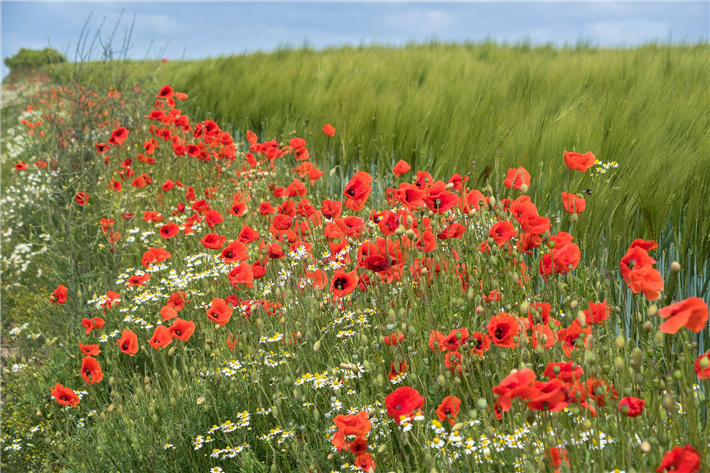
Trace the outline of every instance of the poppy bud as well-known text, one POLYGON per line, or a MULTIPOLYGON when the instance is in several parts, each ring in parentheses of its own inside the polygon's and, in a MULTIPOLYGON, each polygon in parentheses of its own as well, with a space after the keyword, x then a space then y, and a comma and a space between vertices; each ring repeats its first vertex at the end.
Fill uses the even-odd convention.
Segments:
POLYGON ((583 423, 583 427, 585 431, 586 431, 590 430, 593 426, 591 420, 587 419, 585 419, 585 420, 583 423))
POLYGON ((643 363, 643 352, 637 347, 636 347, 632 350, 630 358, 630 363, 632 367, 637 368, 641 367, 643 363))
POLYGON ((660 346, 663 345, 664 337, 664 336, 663 332, 659 331, 655 334, 654 338, 654 342, 656 346, 660 346))
POLYGON ((42 416, 42 412, 38 410, 36 413, 36 417, 39 418, 43 417, 42 416))
MULTIPOLYGON (((640 448, 643 453, 648 453, 650 452, 652 447, 649 441, 648 440, 644 440, 641 444, 640 448)), ((627 408, 628 410, 628 406, 626 406, 627 408)))
POLYGON ((621 357, 616 357, 614 361, 614 365, 616 369, 620 371, 621 370, 623 369, 625 364, 624 361, 621 357))
POLYGON ((319 351, 321 345, 321 341, 319 340, 314 343, 313 349, 315 352, 319 351))
POLYGON ((577 213, 573 213, 570 218, 572 223, 575 224, 578 222, 579 218, 578 214, 577 213))
POLYGON ((649 333, 653 330, 653 326, 651 322, 650 321, 646 321, 643 326, 644 331, 645 333, 649 333))
POLYGON ((617 347, 617 348, 621 349, 622 348, 625 346, 625 340, 623 336, 621 335, 620 335, 615 339, 615 343, 617 347))
POLYGON ((671 264, 671 272, 675 275, 677 275, 681 270, 681 266, 677 261, 673 261, 671 264))
POLYGON ((520 189, 522 193, 526 193, 529 188, 527 184, 523 183, 520 189))
POLYGON ((168 352, 168 355, 171 356, 175 353, 176 349, 176 347, 171 347, 168 352))
POLYGON ((661 401, 661 405, 664 410, 669 413, 673 413, 677 412, 676 402, 675 401, 672 394, 667 391, 663 396, 661 401))
POLYGON ((477 405, 479 409, 484 410, 488 407, 488 404, 486 399, 484 398, 479 398, 477 402, 477 405))

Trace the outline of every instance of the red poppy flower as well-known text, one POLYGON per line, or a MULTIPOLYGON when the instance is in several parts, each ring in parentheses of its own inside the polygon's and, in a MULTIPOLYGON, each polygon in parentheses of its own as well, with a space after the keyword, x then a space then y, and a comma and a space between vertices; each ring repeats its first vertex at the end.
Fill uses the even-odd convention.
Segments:
POLYGON ((569 169, 584 172, 594 165, 595 159, 595 155, 590 151, 584 154, 579 153, 575 152, 571 152, 565 151, 563 157, 566 165, 569 169))
POLYGON ((405 418, 409 416, 413 411, 423 408, 425 400, 416 389, 407 386, 403 386, 386 396, 385 400, 388 416, 392 418, 397 425, 405 418))
POLYGON ((178 316, 178 313, 173 307, 165 306, 161 308, 160 314, 163 321, 169 320, 174 318, 178 316))
POLYGON ((461 401, 458 397, 454 396, 448 396, 443 399, 441 403, 438 407, 436 411, 437 416, 442 423, 445 419, 453 426, 459 413, 461 401))
POLYGON ((110 190, 112 190, 116 192, 121 192, 122 190, 122 186, 121 182, 114 179, 112 179, 108 186, 110 190))
POLYGON ((618 408, 620 412, 628 417, 637 417, 643 413, 645 404, 645 400, 629 396, 622 399, 619 403, 618 408))
POLYGON ((648 252, 658 247, 658 242, 651 240, 647 241, 642 239, 636 239, 631 243, 630 248, 640 248, 648 252))
POLYGON ((253 285, 254 276, 252 266, 247 262, 242 262, 228 273, 229 282, 236 289, 240 289, 240 285, 251 288, 255 285, 253 285))
POLYGON ((403 160, 399 160, 393 169, 394 174, 399 177, 400 176, 404 174, 405 174, 411 170, 411 166, 406 162, 403 160))
POLYGON ((362 453, 356 457, 355 464, 363 471, 369 472, 375 470, 376 464, 372 457, 370 453, 362 453))
POLYGON ((52 293, 49 299, 52 304, 58 303, 59 304, 64 304, 67 300, 67 287, 62 285, 58 285, 58 286, 52 293))
POLYGON ((105 323, 103 319, 98 317, 91 319, 85 319, 87 318, 82 319, 82 325, 85 329, 85 334, 90 334, 93 329, 99 329, 103 328, 105 323))
POLYGON ((128 278, 126 285, 128 287, 141 286, 146 285, 146 283, 150 278, 150 274, 146 273, 145 272, 142 276, 134 275, 128 278))
POLYGON ((166 326, 162 325, 157 325, 154 331, 153 335, 149 341, 149 343, 152 347, 156 349, 163 348, 169 345, 173 341, 173 337, 170 331, 166 326))
POLYGON ((710 379, 710 350, 704 354, 701 354, 696 360, 694 365, 694 369, 696 373, 699 378, 705 380, 710 379))
POLYGON ((195 326, 194 322, 177 318, 176 318, 169 329, 169 334, 173 337, 183 341, 188 341, 191 336, 195 330, 195 326))
POLYGON ((607 320, 610 313, 610 309, 608 308, 606 300, 601 303, 589 303, 589 310, 584 310, 583 312, 585 316, 585 323, 588 325, 594 325, 599 323, 603 323, 607 320))
POLYGON ((557 245, 552 249, 552 260, 555 268, 555 272, 561 274, 567 274, 570 270, 574 270, 577 267, 581 257, 581 252, 578 246, 574 243, 569 242, 561 247, 557 245))
POLYGON ((520 329, 520 323, 516 318, 505 312, 502 312, 492 317, 487 326, 487 330, 492 342, 498 346, 511 348, 515 348, 516 344, 514 337, 518 336, 520 329))
POLYGON ((454 329, 443 339, 442 343, 445 348, 450 351, 455 351, 457 350, 468 341, 469 337, 468 329, 464 328, 460 328, 458 329, 454 329))
POLYGON ((27 165, 25 162, 21 161, 17 163, 16 163, 14 167, 14 170, 17 172, 27 170, 27 165))
POLYGON ((122 352, 127 354, 133 357, 137 352, 139 347, 138 342, 137 335, 132 331, 124 328, 121 337, 117 340, 116 344, 122 352))
POLYGON ((100 365, 96 359, 90 356, 87 356, 82 359, 81 374, 82 376, 87 383, 88 384, 96 383, 100 382, 103 378, 103 373, 101 369, 100 365))
POLYGON ((639 269, 635 269, 629 273, 629 279, 628 284, 629 286, 635 294, 642 292, 648 300, 653 301, 660 297, 660 292, 664 287, 664 283, 660 272, 648 265, 639 269))
POLYGON ((293 138, 289 140, 289 145, 295 150, 302 148, 306 146, 306 140, 305 140, 301 138, 293 138))
POLYGON ((498 385, 492 389, 493 394, 498 395, 498 403, 502 412, 506 412, 510 410, 513 398, 528 398, 537 391, 530 386, 536 378, 535 374, 531 369, 525 368, 525 369, 511 373, 498 385))
POLYGON ((391 363, 391 367, 390 371, 387 378, 391 381, 395 381, 397 377, 404 375, 409 368, 409 366, 404 359, 397 365, 393 362, 391 363))
POLYGON ((562 192, 562 197, 564 210, 569 213, 576 214, 582 213, 586 208, 586 202, 584 198, 567 192, 562 192))
POLYGON ((326 124, 323 128, 323 133, 331 137, 335 135, 335 131, 334 127, 329 124, 326 124))
POLYGON ((321 211, 324 216, 329 219, 335 219, 339 218, 342 213, 342 202, 336 201, 327 199, 322 202, 321 211))
POLYGON ((160 90, 158 94, 157 95, 158 98, 169 98, 173 97, 174 93, 174 92, 173 88, 169 85, 164 85, 160 90))
POLYGON ((526 406, 531 410, 553 412, 559 411, 567 407, 570 403, 570 398, 564 382, 558 379, 552 379, 546 382, 537 381, 533 383, 532 388, 534 392, 528 394, 530 399, 526 402, 526 406))
POLYGON ((458 203, 459 199, 457 195, 447 190, 441 192, 434 193, 423 197, 424 202, 431 211, 436 213, 441 214, 455 207, 458 203))
POLYGON ((371 422, 368 418, 368 412, 363 410, 356 414, 340 415, 336 416, 333 420, 336 426, 341 431, 347 436, 354 435, 363 437, 367 435, 371 428, 371 422))
POLYGON ((518 235, 518 233, 515 229, 511 222, 504 220, 495 224, 490 228, 489 233, 489 237, 493 238, 495 242, 498 246, 502 246, 511 239, 518 235))
POLYGON ((172 238, 179 233, 180 229, 178 225, 173 222, 169 222, 161 227, 159 232, 161 236, 166 239, 172 238))
POLYGON ((84 345, 80 343, 77 344, 79 345, 81 352, 85 355, 87 355, 96 356, 101 353, 101 351, 98 344, 90 345, 84 345))
POLYGON ((578 319, 574 319, 570 326, 567 328, 559 330, 558 334, 558 338, 562 345, 563 350, 568 357, 571 357, 572 350, 587 347, 589 343, 589 339, 591 335, 591 327, 589 326, 582 328, 580 321, 578 319), (581 341, 581 348, 576 342, 581 341))
POLYGON ((405 340, 405 336, 404 334, 395 332, 391 335, 385 336, 384 339, 384 343, 389 346, 395 346, 404 341, 405 340))
POLYGON ((224 259, 225 262, 236 262, 247 261, 249 254, 246 245, 236 240, 229 243, 222 251, 220 257, 224 259))
POLYGON ((171 258, 171 254, 167 251, 161 248, 151 248, 144 253, 141 261, 143 266, 146 268, 148 268, 153 264, 161 262, 171 258))
POLYGON ((462 354, 459 352, 454 352, 448 351, 445 355, 444 360, 445 358, 445 364, 446 368, 450 370, 453 373, 462 374, 463 370, 461 365, 462 361, 462 354))
POLYGON ((353 177, 344 188, 343 195, 347 198, 345 206, 355 212, 359 212, 364 206, 372 190, 371 183, 373 178, 367 173, 359 170, 353 177))
POLYGON ((331 281, 331 291, 334 297, 339 298, 352 292, 358 284, 359 278, 357 275, 357 270, 354 270, 348 273, 338 270, 335 272, 331 281))
POLYGON ((521 167, 519 168, 509 168, 507 174, 506 178, 504 182, 505 187, 509 189, 513 188, 521 190, 523 185, 530 186, 531 181, 531 177, 528 171, 525 168, 521 167))
POLYGON ((554 468, 558 468, 563 461, 570 467, 570 463, 567 457, 568 450, 557 447, 551 447, 549 451, 549 457, 552 464, 554 468))
POLYGON ((669 452, 665 454, 660 465, 655 471, 658 473, 697 473, 701 471, 701 459, 694 447, 690 445, 683 446, 685 447, 676 446, 669 452))
POLYGON ((108 143, 115 146, 122 144, 126 141, 129 131, 124 127, 120 127, 113 131, 108 143))
POLYGON ((216 225, 224 221, 222 214, 218 211, 213 209, 209 209, 205 214, 205 221, 210 228, 214 229, 216 225))
POLYGON ((69 405, 73 407, 79 404, 80 400, 79 398, 73 390, 65 387, 59 383, 57 383, 54 388, 50 389, 50 394, 56 399, 57 403, 64 406, 69 405))
POLYGON ((230 320, 233 310, 232 308, 227 305, 223 299, 219 298, 215 298, 212 300, 211 307, 207 311, 207 317, 212 321, 222 326, 226 325, 226 323, 230 320))
POLYGON ((632 244, 620 262, 620 271, 627 284, 630 282, 630 275, 632 271, 641 269, 647 266, 651 266, 657 262, 651 257, 650 257, 647 251, 643 246, 632 244))
POLYGON ((479 332, 475 332, 471 334, 469 344, 473 346, 471 353, 471 357, 475 353, 482 359, 484 352, 489 350, 491 345, 491 339, 487 334, 483 334, 479 332))
POLYGON ((561 380, 568 384, 573 384, 579 380, 584 373, 583 368, 572 361, 560 362, 549 363, 542 375, 549 378, 556 378, 561 380))
POLYGON ((200 241, 203 246, 208 249, 221 249, 224 245, 225 240, 226 242, 226 237, 220 235, 216 233, 207 233, 200 241))
POLYGON ((81 206, 83 206, 88 203, 88 201, 89 197, 87 193, 83 192, 77 192, 75 196, 75 199, 77 203, 81 206))
POLYGON ((237 237, 237 241, 239 241, 245 244, 248 244, 259 239, 261 235, 257 231, 246 225, 244 225, 241 230, 237 237))
POLYGON ((708 326, 708 305, 701 299, 696 297, 692 297, 663 308, 659 310, 659 316, 667 320, 660 325, 660 330, 665 333, 675 334, 682 326, 694 332, 698 333, 708 326))

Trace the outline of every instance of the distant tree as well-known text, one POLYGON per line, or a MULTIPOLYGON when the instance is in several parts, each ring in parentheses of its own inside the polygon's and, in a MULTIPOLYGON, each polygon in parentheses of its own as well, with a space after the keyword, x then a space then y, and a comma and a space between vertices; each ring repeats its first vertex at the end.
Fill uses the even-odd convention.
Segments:
POLYGON ((34 50, 22 48, 17 54, 4 60, 5 65, 13 72, 25 69, 34 69, 45 65, 66 62, 66 57, 60 52, 52 48, 48 47, 42 50, 34 50))

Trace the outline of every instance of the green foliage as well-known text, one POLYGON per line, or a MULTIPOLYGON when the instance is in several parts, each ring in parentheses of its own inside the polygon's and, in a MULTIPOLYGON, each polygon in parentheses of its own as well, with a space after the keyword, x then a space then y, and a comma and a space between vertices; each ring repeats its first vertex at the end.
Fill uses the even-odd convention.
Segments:
POLYGON ((13 72, 24 69, 36 69, 46 65, 62 63, 66 62, 66 58, 62 53, 51 47, 48 47, 42 50, 34 50, 22 48, 17 54, 4 60, 5 65, 13 72))

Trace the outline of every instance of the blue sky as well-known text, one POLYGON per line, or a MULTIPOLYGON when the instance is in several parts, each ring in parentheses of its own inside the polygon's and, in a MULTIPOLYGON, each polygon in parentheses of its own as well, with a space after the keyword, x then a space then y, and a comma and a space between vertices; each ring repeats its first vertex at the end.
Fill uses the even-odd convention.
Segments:
MULTIPOLYGON (((300 46, 306 41, 315 48, 348 44, 379 43, 399 45, 409 41, 423 41, 434 38, 454 42, 489 39, 504 42, 515 42, 526 38, 534 43, 572 44, 581 38, 599 46, 632 46, 654 40, 666 41, 671 34, 673 41, 707 41, 710 21, 710 1, 700 2, 515 2, 438 3, 434 2, 398 3, 336 2, 163 2, 1 2, 2 59, 12 55, 22 48, 44 48, 48 43, 59 50, 70 47, 71 57, 83 25, 93 10, 89 26, 92 36, 105 17, 104 37, 108 36, 123 9, 124 17, 118 30, 119 43, 135 15, 131 54, 134 58, 157 57, 160 48, 165 46, 165 58, 198 58, 259 50, 270 50, 282 45, 300 46)), ((3 64, 3 77, 8 71, 3 64)))

